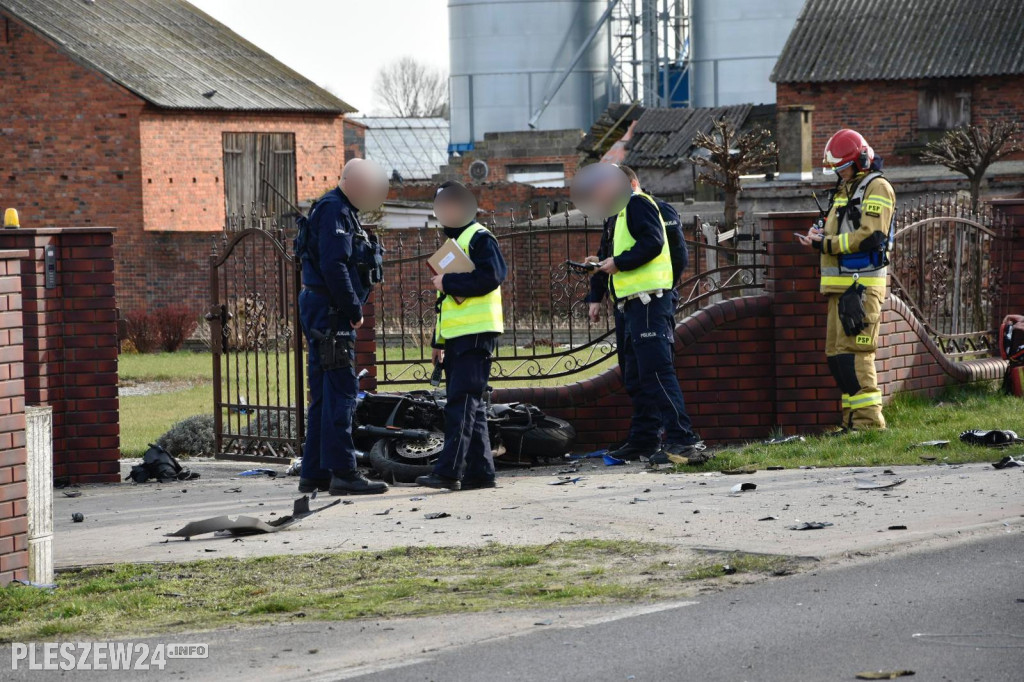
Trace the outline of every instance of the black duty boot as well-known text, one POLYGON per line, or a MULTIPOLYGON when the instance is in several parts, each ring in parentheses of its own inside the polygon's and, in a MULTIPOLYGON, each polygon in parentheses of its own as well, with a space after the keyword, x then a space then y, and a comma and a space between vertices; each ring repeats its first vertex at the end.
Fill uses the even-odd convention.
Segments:
POLYGON ((299 492, 304 493, 311 493, 316 491, 325 492, 330 488, 331 482, 331 478, 315 479, 304 478, 300 477, 298 485, 299 492))
POLYGON ((461 490, 487 489, 492 488, 496 488, 497 486, 495 479, 491 478, 492 479, 463 479, 461 482, 461 490))
POLYGON ((462 483, 457 479, 451 479, 434 473, 428 475, 420 476, 416 479, 416 485, 438 489, 446 489, 456 491, 462 489, 462 483))
POLYGON ((387 484, 381 481, 371 481, 367 479, 358 471, 335 472, 330 482, 329 491, 330 495, 357 495, 386 493, 389 488, 387 484))
POLYGON ((620 447, 607 452, 608 456, 627 461, 635 461, 644 458, 648 458, 659 452, 660 448, 659 444, 654 444, 646 446, 636 445, 627 442, 620 447))

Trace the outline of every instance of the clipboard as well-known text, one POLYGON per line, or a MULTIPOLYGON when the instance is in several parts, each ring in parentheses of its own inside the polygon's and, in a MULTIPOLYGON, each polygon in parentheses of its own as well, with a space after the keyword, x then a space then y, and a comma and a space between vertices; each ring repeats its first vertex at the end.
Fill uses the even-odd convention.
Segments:
MULTIPOLYGON (((434 275, 471 272, 475 270, 475 265, 469 257, 454 240, 449 239, 425 262, 434 275)), ((452 296, 455 302, 460 304, 465 300, 452 296)))

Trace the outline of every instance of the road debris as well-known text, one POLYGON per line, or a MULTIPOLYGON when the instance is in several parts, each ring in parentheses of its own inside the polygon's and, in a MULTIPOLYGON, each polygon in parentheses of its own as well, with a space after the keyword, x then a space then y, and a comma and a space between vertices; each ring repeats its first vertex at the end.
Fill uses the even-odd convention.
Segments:
POLYGON ((731 489, 731 493, 738 493, 757 490, 757 485, 753 483, 745 482, 746 483, 735 484, 731 489))
POLYGON ((606 453, 603 457, 603 461, 605 466, 616 466, 625 465, 627 461, 620 459, 606 453))
POLYGON ((557 486, 559 485, 574 484, 583 479, 578 476, 576 477, 562 477, 555 481, 547 483, 549 485, 553 485, 557 486))
POLYGON ((906 530, 908 529, 906 525, 891 525, 886 529, 891 531, 894 530, 906 530))
POLYGON ((76 498, 81 496, 82 492, 78 490, 72 491, 63 491, 63 496, 70 498, 76 498))
POLYGON ((773 521, 778 520, 778 517, 774 516, 766 516, 759 519, 757 520, 759 521, 773 521))
POLYGON ((76 512, 72 514, 72 521, 75 523, 80 523, 84 521, 84 513, 76 512))
POLYGON ((961 433, 959 439, 966 444, 990 447, 1004 447, 1015 443, 1024 442, 1024 439, 1020 439, 1014 431, 1008 430, 969 430, 961 433))
POLYGON ((856 674, 856 679, 871 680, 887 680, 896 679, 900 677, 915 675, 915 672, 911 670, 898 670, 894 671, 874 671, 860 672, 856 674))
POLYGON ((772 465, 774 466, 770 466, 766 467, 766 470, 771 471, 778 471, 785 470, 785 467, 780 465, 772 465))
POLYGON ((753 474, 757 472, 756 468, 748 465, 728 470, 722 470, 722 473, 728 475, 734 475, 753 474))
POLYGON ((763 441, 763 445, 776 445, 794 442, 805 442, 805 437, 798 435, 791 435, 789 436, 780 436, 763 441))
POLYGON ((992 466, 997 469, 1001 469, 1019 467, 1024 467, 1024 461, 1015 459, 1013 456, 1007 455, 997 462, 992 463, 992 466))
POLYGON ((833 526, 832 522, 804 522, 791 526, 786 527, 790 530, 794 530, 798 531, 820 529, 833 526))
POLYGON ((424 515, 424 518, 430 520, 449 518, 452 514, 445 512, 432 512, 424 515))
POLYGON ((906 482, 906 479, 899 479, 888 481, 875 481, 864 478, 855 478, 856 485, 856 489, 861 490, 884 489, 892 488, 901 485, 906 482))
POLYGON ((929 440, 910 445, 911 448, 944 448, 949 445, 950 441, 946 440, 929 440))
POLYGON ((262 476, 264 475, 272 478, 277 477, 278 473, 272 469, 262 468, 258 468, 245 471, 238 474, 240 476, 262 476))
POLYGON ((212 533, 224 534, 221 536, 238 536, 273 533, 290 526, 307 517, 339 504, 341 500, 337 500, 313 510, 309 506, 309 496, 304 496, 294 501, 292 514, 283 516, 268 523, 256 518, 242 515, 233 519, 225 515, 188 523, 176 532, 164 534, 168 537, 182 537, 188 539, 194 536, 212 533))
POLYGON ((151 444, 144 454, 142 463, 133 466, 125 480, 131 480, 137 484, 145 483, 152 479, 162 483, 174 481, 188 481, 198 479, 200 474, 191 471, 187 468, 181 466, 175 458, 163 448, 157 445, 151 444))
POLYGON ((374 515, 385 516, 389 515, 391 512, 393 508, 388 508, 383 511, 379 512, 375 512, 374 515))

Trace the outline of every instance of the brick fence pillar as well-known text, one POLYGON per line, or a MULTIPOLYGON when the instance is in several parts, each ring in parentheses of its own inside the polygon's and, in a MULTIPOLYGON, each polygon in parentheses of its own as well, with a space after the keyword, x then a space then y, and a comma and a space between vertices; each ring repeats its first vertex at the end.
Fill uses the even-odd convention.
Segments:
POLYGON ((23 373, 23 324, 21 282, 21 263, 29 254, 24 250, 0 251, 0 587, 6 586, 13 579, 28 579, 27 460, 25 429, 25 391, 23 373))
POLYGON ((826 301, 819 291, 819 256, 817 252, 800 244, 793 232, 805 233, 817 216, 816 212, 766 213, 760 216, 763 241, 767 248, 766 290, 772 298, 772 310, 774 322, 776 423, 787 433, 820 432, 840 422, 841 394, 829 372, 824 354, 827 311, 826 301))
POLYGON ((377 387, 377 349, 375 327, 376 321, 374 299, 374 293, 371 293, 370 297, 363 307, 364 322, 361 328, 357 330, 356 349, 356 372, 366 369, 369 373, 360 383, 360 389, 371 392, 376 391, 377 387))
POLYGON ((117 317, 114 284, 113 228, 88 227, 0 230, 0 248, 20 248, 30 252, 21 264, 21 280, 24 306, 25 365, 25 399, 29 405, 49 405, 53 410, 54 477, 69 477, 74 482, 114 482, 119 480, 118 371, 117 317), (56 263, 55 280, 48 289, 45 262, 48 248, 53 250, 56 263))

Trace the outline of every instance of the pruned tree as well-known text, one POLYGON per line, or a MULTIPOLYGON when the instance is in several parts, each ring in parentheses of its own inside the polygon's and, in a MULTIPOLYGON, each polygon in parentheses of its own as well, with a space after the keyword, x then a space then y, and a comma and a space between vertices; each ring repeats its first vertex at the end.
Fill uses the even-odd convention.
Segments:
POLYGON ((736 227, 739 197, 741 190, 741 176, 763 171, 775 164, 778 151, 777 146, 771 139, 771 132, 761 127, 755 127, 739 134, 734 125, 723 118, 714 121, 711 133, 699 132, 694 139, 694 145, 698 151, 690 158, 694 164, 705 169, 698 178, 701 182, 724 189, 725 205, 724 210, 727 226, 736 227))
POLYGON ((381 67, 377 74, 374 86, 374 94, 380 105, 391 115, 401 117, 448 117, 448 82, 447 75, 443 70, 418 61, 410 56, 404 56, 381 67))
POLYGON ((1007 155, 1024 149, 1014 138, 1021 128, 1018 122, 1006 123, 999 122, 990 127, 970 125, 948 131, 940 138, 927 145, 927 150, 921 157, 924 161, 942 165, 949 169, 962 174, 968 179, 970 191, 972 213, 978 210, 981 185, 990 165, 1007 155))

